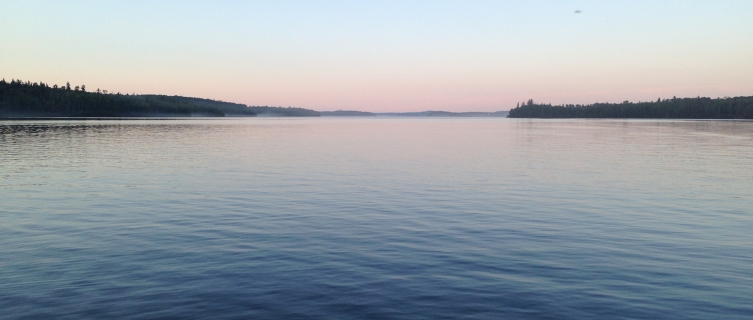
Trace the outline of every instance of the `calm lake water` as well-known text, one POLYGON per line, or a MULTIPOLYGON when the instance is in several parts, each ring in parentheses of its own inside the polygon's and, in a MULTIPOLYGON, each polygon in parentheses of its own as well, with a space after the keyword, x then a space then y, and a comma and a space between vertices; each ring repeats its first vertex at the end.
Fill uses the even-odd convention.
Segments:
POLYGON ((628 319, 749 319, 753 313, 753 122, 715 121, 671 121, 349 118, 86 121, 0 121, 0 318, 72 318, 425 319, 628 319))

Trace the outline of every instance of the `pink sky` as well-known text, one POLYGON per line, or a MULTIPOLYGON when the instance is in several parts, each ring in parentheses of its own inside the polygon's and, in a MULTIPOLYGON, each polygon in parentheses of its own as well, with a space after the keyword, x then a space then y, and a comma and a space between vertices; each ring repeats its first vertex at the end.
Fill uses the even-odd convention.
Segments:
POLYGON ((321 110, 341 109, 383 112, 436 110, 459 111, 504 111, 527 99, 554 104, 654 100, 660 97, 753 95, 753 1, 711 2, 600 1, 516 2, 487 1, 283 2, 67 2, 3 1, 0 5, 0 77, 62 84, 67 82, 124 93, 149 93, 200 97, 257 105, 293 106, 321 110))

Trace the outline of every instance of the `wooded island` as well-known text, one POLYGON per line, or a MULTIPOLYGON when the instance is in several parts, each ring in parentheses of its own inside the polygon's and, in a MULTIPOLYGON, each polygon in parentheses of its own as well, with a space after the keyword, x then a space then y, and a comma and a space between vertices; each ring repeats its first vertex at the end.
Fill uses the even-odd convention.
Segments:
POLYGON ((510 110, 508 117, 513 118, 643 118, 666 119, 753 119, 753 97, 716 98, 697 97, 695 98, 685 98, 659 99, 654 102, 642 102, 634 103, 626 101, 622 103, 596 103, 588 105, 563 105, 553 106, 549 104, 538 104, 530 100, 510 110))

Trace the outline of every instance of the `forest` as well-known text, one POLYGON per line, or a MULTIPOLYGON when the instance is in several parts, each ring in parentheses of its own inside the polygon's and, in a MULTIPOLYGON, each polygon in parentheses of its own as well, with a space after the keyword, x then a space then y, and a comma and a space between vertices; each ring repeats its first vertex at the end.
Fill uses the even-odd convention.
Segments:
POLYGON ((564 105, 538 104, 530 100, 511 109, 508 118, 643 118, 666 119, 753 119, 753 97, 716 98, 712 99, 707 97, 685 98, 678 98, 674 97, 670 99, 659 99, 653 102, 639 102, 635 103, 627 101, 620 103, 597 103, 586 105, 564 105))
POLYGON ((280 116, 319 116, 318 112, 306 109, 263 106, 247 106, 242 104, 206 99, 176 96, 156 95, 141 95, 114 93, 99 89, 89 93, 84 85, 72 87, 68 82, 63 86, 16 80, 7 81, 3 78, 0 82, 0 118, 29 117, 216 117, 232 116, 237 117, 244 117, 261 115, 280 116))

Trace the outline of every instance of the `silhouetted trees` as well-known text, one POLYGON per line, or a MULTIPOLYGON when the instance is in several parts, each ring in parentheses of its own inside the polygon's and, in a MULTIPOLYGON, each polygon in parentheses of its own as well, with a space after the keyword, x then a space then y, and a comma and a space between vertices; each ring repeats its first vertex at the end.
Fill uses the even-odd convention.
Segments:
POLYGON ((673 99, 659 99, 655 102, 642 102, 634 103, 627 101, 615 104, 609 103, 596 103, 588 105, 575 105, 571 104, 554 106, 550 104, 535 104, 532 99, 510 110, 508 117, 513 118, 646 118, 669 119, 753 119, 753 97, 718 98, 714 99, 704 97, 673 99))
POLYGON ((85 86, 77 86, 72 91, 70 83, 60 88, 42 83, 23 82, 19 80, 12 80, 7 83, 4 78, 0 83, 0 117, 23 117, 30 116, 53 117, 59 116, 66 117, 111 117, 134 116, 223 116, 227 114, 239 116, 255 116, 255 112, 244 105, 213 100, 173 96, 151 95, 134 95, 108 94, 89 93, 85 91, 85 86))

